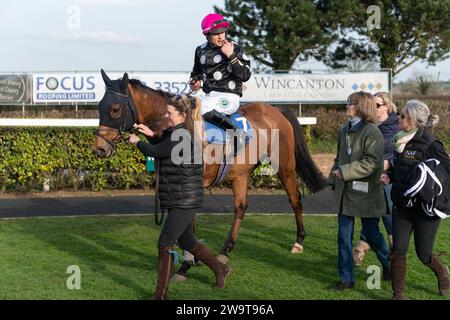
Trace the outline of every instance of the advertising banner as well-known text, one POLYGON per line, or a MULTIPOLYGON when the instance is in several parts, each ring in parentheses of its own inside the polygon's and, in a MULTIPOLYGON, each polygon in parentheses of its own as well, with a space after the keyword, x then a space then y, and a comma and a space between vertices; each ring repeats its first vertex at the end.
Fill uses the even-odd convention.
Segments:
POLYGON ((31 77, 26 74, 0 74, 0 104, 6 104, 10 105, 19 104, 27 104, 31 103, 31 89, 30 91, 31 77))
MULTIPOLYGON (((33 102, 36 103, 98 103, 103 97, 105 90, 105 85, 100 73, 82 73, 68 72, 66 73, 41 73, 33 74, 33 102)), ((172 73, 128 72, 129 78, 133 78, 138 79, 148 86, 154 89, 159 89, 179 94, 187 94, 189 91, 189 86, 187 82, 189 78, 189 73, 172 73)), ((107 72, 110 79, 115 80, 123 76, 124 72, 107 72)))
POLYGON ((289 102, 309 103, 326 102, 345 102, 348 96, 355 91, 365 91, 373 94, 382 91, 390 92, 388 72, 371 72, 369 73, 324 74, 254 74, 249 81, 244 84, 245 88, 243 95, 242 101, 289 102))
MULTIPOLYGON (((244 83, 242 102, 261 101, 268 102, 291 103, 345 102, 349 94, 356 91, 365 91, 371 93, 382 91, 390 92, 388 72, 371 72, 369 73, 325 74, 253 74, 250 80, 244 83)), ((33 103, 98 103, 104 95, 105 87, 100 72, 90 73, 65 72, 61 73, 41 73, 33 74, 33 103)), ((161 73, 147 72, 128 72, 129 77, 138 79, 151 88, 158 89, 178 94, 186 94, 190 91, 188 83, 190 72, 161 73)), ((114 80, 122 77, 124 72, 107 72, 110 79, 114 80)))

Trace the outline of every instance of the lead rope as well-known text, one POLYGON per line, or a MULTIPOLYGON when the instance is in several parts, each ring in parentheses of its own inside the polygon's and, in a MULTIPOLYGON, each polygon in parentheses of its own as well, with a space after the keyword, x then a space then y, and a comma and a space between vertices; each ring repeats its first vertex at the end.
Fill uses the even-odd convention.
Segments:
POLYGON ((163 223, 164 219, 164 213, 165 215, 164 209, 160 209, 159 188, 159 170, 160 168, 158 159, 155 159, 155 175, 156 173, 155 182, 155 224, 159 226, 163 223), (161 215, 161 218, 159 218, 159 215, 161 215))
POLYGON ((219 204, 222 208, 222 213, 230 213, 227 209, 215 196, 212 192, 211 188, 208 189, 208 190, 211 196, 214 198, 215 202, 219 204))

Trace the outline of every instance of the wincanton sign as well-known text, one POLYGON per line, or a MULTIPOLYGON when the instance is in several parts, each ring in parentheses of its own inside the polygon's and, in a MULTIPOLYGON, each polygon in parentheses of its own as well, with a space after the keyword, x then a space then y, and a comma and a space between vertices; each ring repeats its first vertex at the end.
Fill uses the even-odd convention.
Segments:
POLYGON ((253 75, 251 79, 244 84, 242 101, 292 102, 300 102, 304 103, 313 102, 344 102, 351 93, 357 91, 365 91, 371 93, 382 91, 390 92, 389 83, 389 72, 372 72, 370 73, 325 74, 316 75, 314 74, 259 74, 253 75))
MULTIPOLYGON (((287 103, 292 102, 298 103, 329 102, 344 102, 350 93, 361 90, 372 93, 383 91, 390 91, 389 84, 389 72, 372 72, 370 73, 323 74, 320 75, 310 74, 253 74, 249 81, 244 82, 242 102, 258 101, 287 103)), ((98 103, 104 94, 105 87, 100 72, 65 72, 63 73, 43 73, 33 74, 33 103, 98 103)), ((165 73, 145 72, 128 72, 130 78, 137 78, 149 87, 177 94, 187 94, 190 90, 188 83, 190 72, 169 72, 165 73)), ((116 79, 123 76, 123 72, 109 72, 110 79, 116 79)))

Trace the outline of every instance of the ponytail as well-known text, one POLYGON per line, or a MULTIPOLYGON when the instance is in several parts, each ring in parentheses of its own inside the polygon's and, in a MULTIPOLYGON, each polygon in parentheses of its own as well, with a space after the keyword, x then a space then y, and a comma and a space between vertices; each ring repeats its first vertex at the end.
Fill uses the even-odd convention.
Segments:
POLYGON ((187 129, 189 130, 193 138, 197 137, 198 141, 193 141, 202 145, 203 139, 204 129, 204 125, 203 118, 201 114, 201 103, 199 97, 189 97, 190 105, 187 109, 186 124, 187 129))
POLYGON ((195 141, 201 145, 203 141, 204 127, 203 119, 201 113, 201 103, 199 97, 194 97, 183 95, 177 95, 170 98, 168 103, 174 106, 178 112, 186 114, 185 123, 186 128, 190 133, 195 144, 195 141), (197 136, 197 141, 194 140, 197 136))
POLYGON ((439 116, 437 115, 430 115, 428 118, 427 124, 427 128, 432 128, 437 125, 437 124, 439 121, 439 116))

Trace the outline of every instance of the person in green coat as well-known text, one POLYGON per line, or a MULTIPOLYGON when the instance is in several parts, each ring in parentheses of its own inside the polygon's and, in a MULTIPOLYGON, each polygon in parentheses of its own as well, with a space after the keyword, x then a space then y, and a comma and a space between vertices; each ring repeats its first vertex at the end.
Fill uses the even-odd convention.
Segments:
POLYGON ((390 280, 390 267, 388 246, 379 228, 379 218, 386 214, 386 206, 383 188, 380 177, 383 172, 384 146, 383 136, 376 125, 377 117, 375 101, 371 94, 364 92, 354 92, 348 98, 348 103, 346 109, 346 113, 350 121, 342 127, 339 135, 337 155, 330 173, 328 181, 334 191, 334 208, 338 215, 338 265, 340 282, 332 288, 339 290, 354 288, 354 266, 352 252, 354 228, 354 217, 361 218, 362 229, 370 245, 374 250, 383 267, 383 276, 384 280, 390 280))

